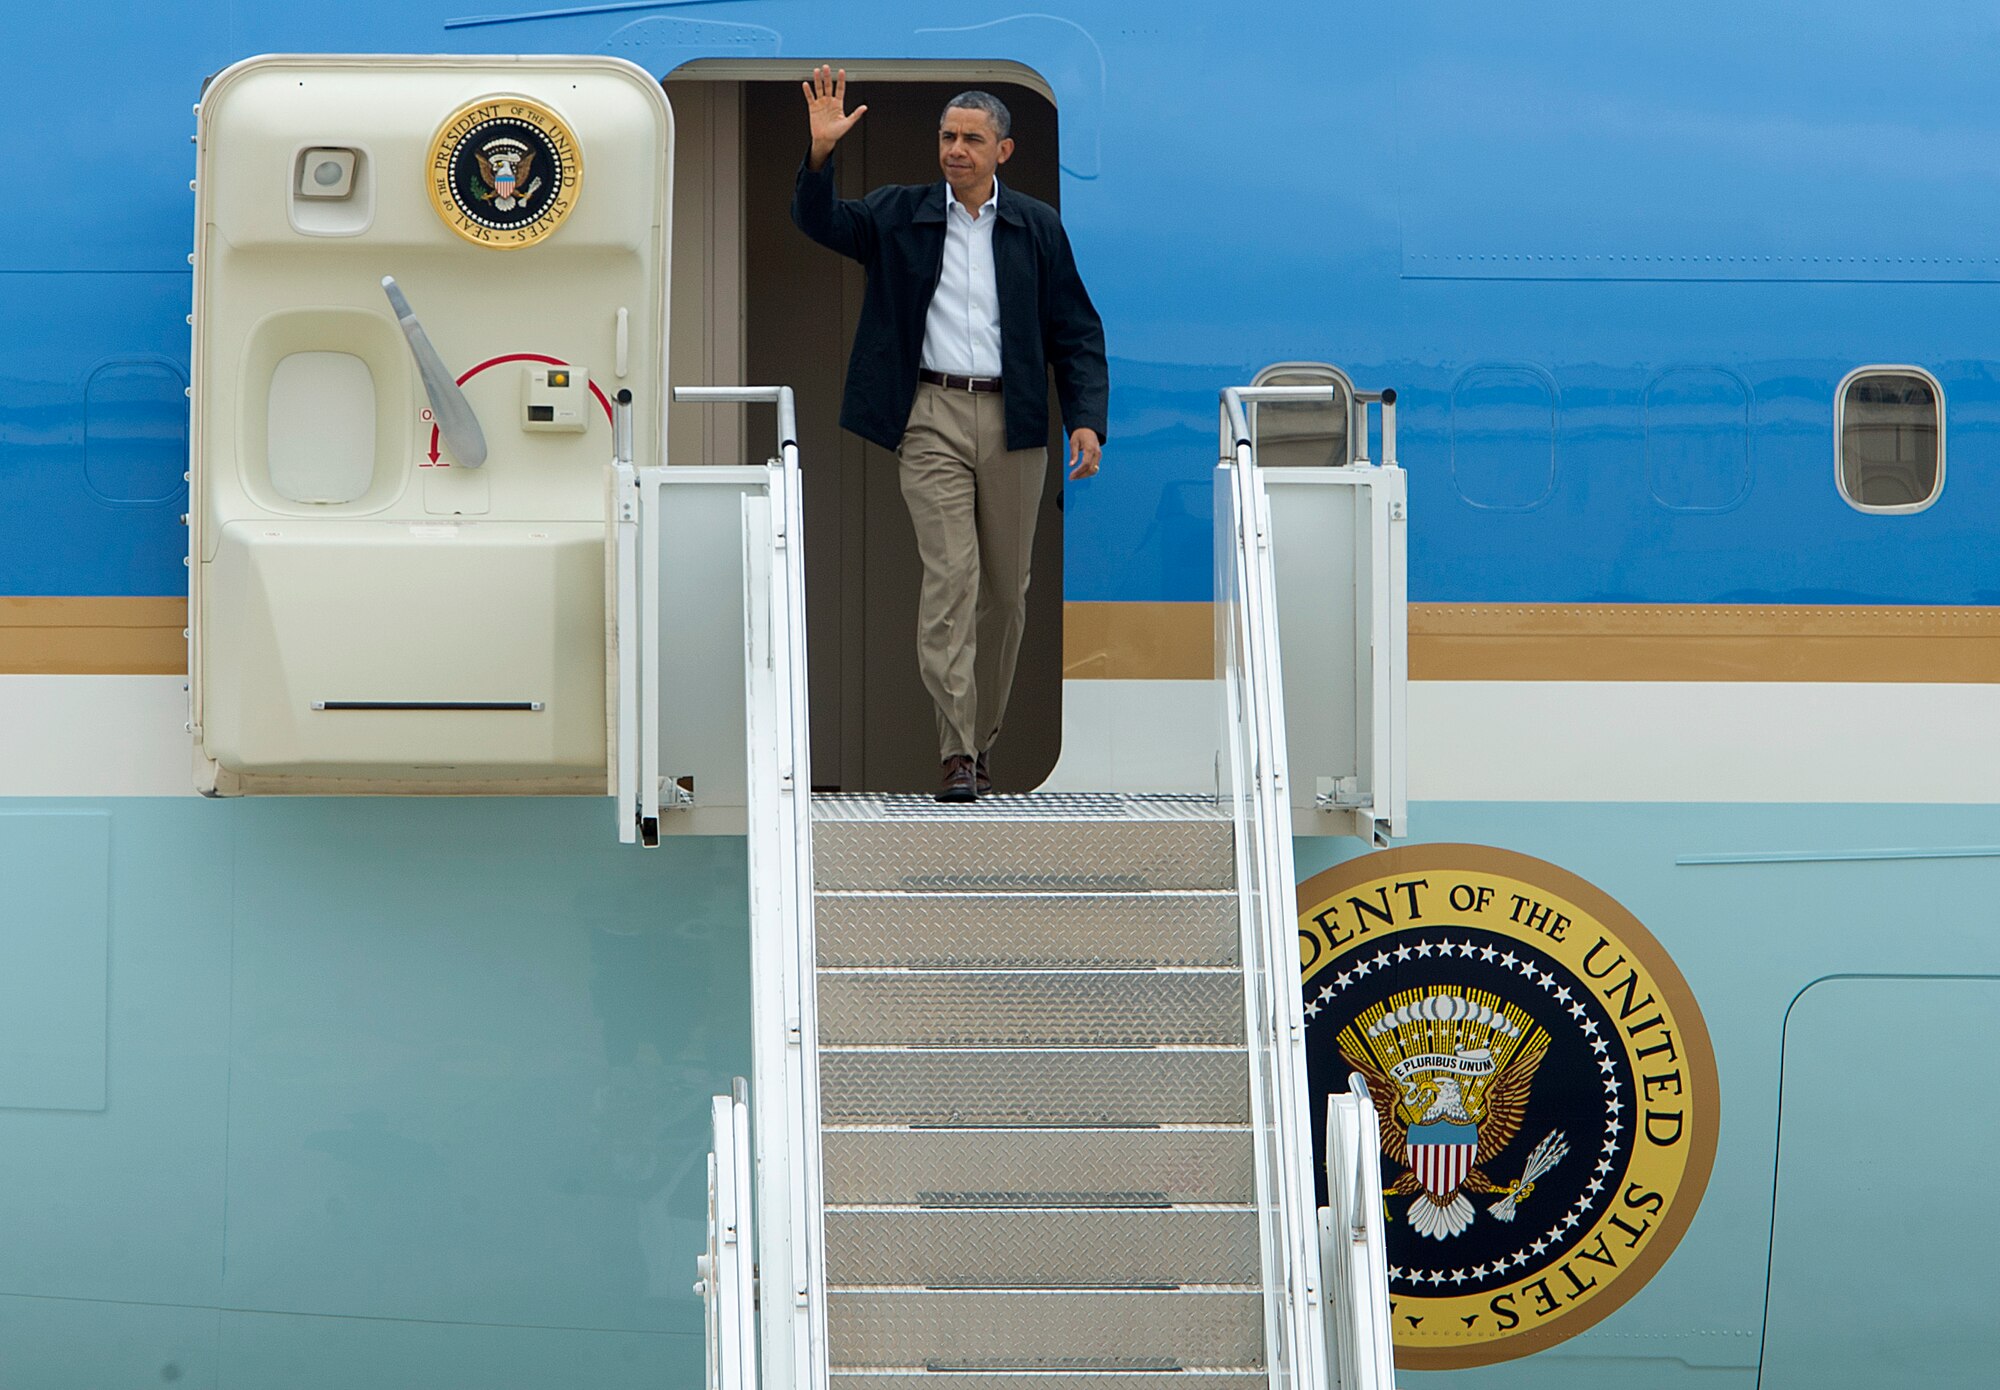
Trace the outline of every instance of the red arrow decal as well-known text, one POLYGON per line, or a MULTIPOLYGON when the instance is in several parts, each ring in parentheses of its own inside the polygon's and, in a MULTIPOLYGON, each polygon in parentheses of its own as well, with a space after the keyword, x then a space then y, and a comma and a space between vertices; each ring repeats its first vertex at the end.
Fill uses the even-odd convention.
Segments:
MULTIPOLYGON (((570 366, 568 362, 548 355, 523 352, 497 356, 475 364, 456 379, 461 386, 475 376, 492 367, 510 362, 529 361, 555 366, 570 366)), ((613 421, 612 403, 594 381, 587 381, 588 388, 602 408, 608 422, 613 421)), ((428 456, 433 465, 439 460, 439 429, 434 423, 431 429, 428 456)))
MULTIPOLYGON (((568 362, 548 355, 524 352, 498 356, 479 363, 470 368, 457 379, 460 386, 476 375, 491 367, 515 361, 532 361, 554 366, 570 366, 568 362)), ((594 381, 588 381, 589 389, 602 408, 608 421, 612 420, 612 408, 609 399, 594 381)))

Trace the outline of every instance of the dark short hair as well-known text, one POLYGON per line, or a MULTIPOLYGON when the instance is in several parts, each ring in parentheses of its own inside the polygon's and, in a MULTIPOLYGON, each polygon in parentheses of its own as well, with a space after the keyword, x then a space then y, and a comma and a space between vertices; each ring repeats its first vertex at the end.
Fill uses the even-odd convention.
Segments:
POLYGON ((953 97, 944 108, 946 112, 955 108, 983 111, 992 122, 999 139, 1009 139, 1011 130, 1011 115, 1006 105, 990 93, 980 90, 968 90, 953 97))

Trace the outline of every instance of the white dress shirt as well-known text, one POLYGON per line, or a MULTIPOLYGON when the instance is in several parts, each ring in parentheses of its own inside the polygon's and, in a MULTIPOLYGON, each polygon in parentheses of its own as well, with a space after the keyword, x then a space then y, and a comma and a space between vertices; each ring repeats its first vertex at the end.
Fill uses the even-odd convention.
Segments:
POLYGON ((921 364, 932 371, 966 376, 997 377, 1001 372, 1001 339, 993 245, 999 184, 996 178, 993 192, 974 217, 946 185, 946 232, 941 275, 928 309, 921 364))

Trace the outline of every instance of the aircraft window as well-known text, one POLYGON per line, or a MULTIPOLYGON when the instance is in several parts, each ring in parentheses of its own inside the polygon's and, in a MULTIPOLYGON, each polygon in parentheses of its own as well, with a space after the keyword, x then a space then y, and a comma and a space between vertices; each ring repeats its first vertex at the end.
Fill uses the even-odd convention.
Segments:
POLYGON ((268 397, 268 470, 273 489, 289 502, 343 505, 360 499, 371 486, 375 467, 376 404, 372 373, 363 358, 341 351, 304 351, 281 357, 272 373, 268 397))
POLYGON ((1287 362, 1270 365, 1255 374, 1253 386, 1335 386, 1336 398, 1333 402, 1263 403, 1250 406, 1250 423, 1260 466, 1344 466, 1353 460, 1348 436, 1352 411, 1352 385, 1344 373, 1327 363, 1287 362))
POLYGON ((1907 366, 1872 366, 1855 370, 1842 382, 1836 401, 1836 481, 1844 498, 1860 511, 1890 513, 1914 512, 1929 506, 1942 490, 1944 475, 1943 391, 1934 376, 1920 368, 1907 366))
POLYGON ((1450 417, 1452 482, 1461 499, 1472 507, 1502 511, 1524 511, 1544 504, 1555 490, 1558 409, 1556 383, 1544 370, 1528 364, 1493 363, 1475 366, 1464 372, 1453 386, 1450 417))
POLYGON ((182 496, 187 459, 187 379, 177 367, 161 361, 140 358, 109 361, 98 366, 89 377, 85 390, 83 468, 86 487, 100 502, 119 507, 160 505, 182 496))
POLYGON ((1643 395, 1643 418, 1649 487, 1656 505, 1670 512, 1707 513, 1725 511, 1744 501, 1751 485, 1751 396, 1747 385, 1736 374, 1712 368, 1670 368, 1653 379, 1643 395))

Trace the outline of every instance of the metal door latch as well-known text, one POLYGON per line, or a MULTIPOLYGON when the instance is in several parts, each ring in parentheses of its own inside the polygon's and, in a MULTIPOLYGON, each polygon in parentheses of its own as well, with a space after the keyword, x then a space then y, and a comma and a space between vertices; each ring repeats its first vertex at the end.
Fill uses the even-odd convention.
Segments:
POLYGON ((695 779, 692 775, 670 776, 661 778, 659 804, 661 813, 692 809, 695 805, 695 779))
POLYGON ((1316 780, 1316 805, 1321 810, 1350 810, 1363 808, 1372 804, 1372 799, 1361 791, 1358 776, 1321 777, 1316 780))

